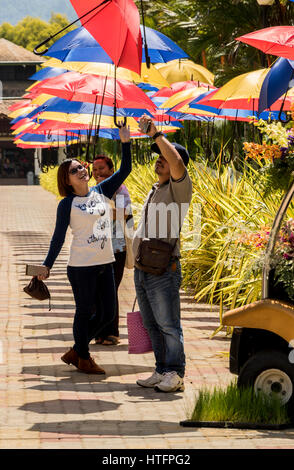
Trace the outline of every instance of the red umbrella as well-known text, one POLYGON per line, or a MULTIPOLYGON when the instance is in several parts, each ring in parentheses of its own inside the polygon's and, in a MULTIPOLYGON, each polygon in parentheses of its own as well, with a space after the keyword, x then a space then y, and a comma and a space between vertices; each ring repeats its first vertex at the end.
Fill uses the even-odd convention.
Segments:
POLYGON ((111 58, 116 66, 123 67, 132 70, 140 75, 142 58, 142 39, 140 29, 140 18, 138 10, 133 0, 87 0, 82 2, 81 0, 70 0, 77 14, 81 19, 82 24, 97 41, 111 58))
POLYGON ((156 110, 156 107, 145 93, 133 83, 126 80, 119 79, 115 80, 114 78, 87 74, 80 74, 76 72, 68 72, 68 73, 46 80, 46 84, 41 82, 36 85, 33 90, 41 93, 45 93, 72 101, 79 101, 113 106, 115 98, 117 107, 138 108, 143 108, 152 111, 156 110))
POLYGON ((264 53, 284 57, 290 59, 294 59, 294 26, 277 26, 275 27, 271 27, 252 32, 235 39, 240 41, 262 50, 264 53))

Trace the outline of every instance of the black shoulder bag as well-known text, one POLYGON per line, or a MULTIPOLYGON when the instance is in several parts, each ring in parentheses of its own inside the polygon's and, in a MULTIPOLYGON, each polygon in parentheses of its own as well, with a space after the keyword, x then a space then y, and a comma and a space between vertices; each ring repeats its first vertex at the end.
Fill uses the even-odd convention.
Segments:
MULTIPOLYGON (((145 238, 141 240, 139 245, 137 255, 135 259, 135 267, 145 272, 156 275, 161 275, 167 270, 172 254, 177 242, 177 238, 174 245, 172 245, 167 242, 154 238, 154 239, 145 238)), ((154 190, 150 195, 147 202, 146 206, 145 215, 145 227, 147 222, 148 212, 148 206, 154 193, 154 190)))

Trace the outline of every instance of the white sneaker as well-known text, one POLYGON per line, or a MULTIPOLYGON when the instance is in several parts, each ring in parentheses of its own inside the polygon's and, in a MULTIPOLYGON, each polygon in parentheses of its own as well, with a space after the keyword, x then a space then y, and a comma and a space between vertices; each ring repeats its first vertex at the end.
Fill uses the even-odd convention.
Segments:
POLYGON ((170 371, 172 372, 167 372, 163 374, 163 378, 161 382, 157 383, 154 387, 156 391, 161 392, 167 392, 184 391, 185 387, 183 378, 178 375, 176 371, 170 371))
POLYGON ((141 379, 137 380, 137 384, 143 387, 152 388, 154 388, 155 385, 159 383, 163 380, 163 375, 159 373, 156 371, 154 371, 154 372, 149 378, 145 379, 141 379))

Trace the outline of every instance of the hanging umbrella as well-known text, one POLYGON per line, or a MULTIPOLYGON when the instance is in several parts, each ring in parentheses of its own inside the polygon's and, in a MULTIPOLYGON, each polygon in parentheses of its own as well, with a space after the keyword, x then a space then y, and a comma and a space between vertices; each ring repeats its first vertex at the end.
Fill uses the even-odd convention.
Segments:
MULTIPOLYGON (((45 111, 39 114, 38 119, 43 120, 50 120, 63 122, 67 124, 82 124, 86 126, 89 126, 93 118, 93 114, 82 114, 78 113, 74 114, 70 114, 65 112, 49 112, 45 111)), ((114 124, 112 116, 105 116, 101 115, 101 127, 115 128, 115 124, 114 124)), ((126 117, 126 125, 131 127, 131 129, 137 129, 137 124, 136 120, 132 117, 126 117)))
POLYGON ((177 59, 169 61, 165 64, 159 63, 155 64, 155 66, 159 71, 166 79, 170 84, 175 82, 191 80, 207 83, 212 85, 214 80, 214 75, 208 70, 206 68, 187 59, 177 59))
POLYGON ((199 87, 207 89, 211 88, 212 90, 216 88, 211 85, 205 84, 201 82, 197 81, 183 81, 179 82, 172 83, 169 87, 164 87, 157 91, 151 95, 149 95, 153 102, 158 106, 163 107, 162 105, 166 102, 168 98, 182 91, 199 87))
POLYGON ((290 59, 294 59, 294 26, 277 26, 273 27, 266 28, 249 33, 236 38, 236 40, 243 42, 259 49, 263 51, 264 53, 278 56, 283 57, 290 59))
POLYGON ((132 83, 125 80, 117 80, 110 78, 72 72, 71 72, 49 79, 44 83, 38 83, 35 88, 39 92, 51 94, 67 100, 76 101, 81 101, 90 103, 101 104, 102 100, 105 105, 112 106, 115 98, 118 107, 146 108, 148 110, 153 111, 157 110, 155 106, 142 90, 132 83))
POLYGON ((258 111, 261 112, 266 109, 271 107, 274 102, 278 99, 285 93, 287 93, 290 88, 294 87, 294 61, 281 57, 272 65, 263 82, 261 87, 259 99, 259 104, 258 111))
MULTIPOLYGON (((55 58, 68 64, 67 67, 71 70, 76 70, 85 73, 96 73, 101 74, 101 65, 99 69, 98 64, 114 64, 111 58, 89 32, 85 28, 81 27, 68 33, 53 44, 46 53, 49 57, 55 58), (85 62, 89 63, 86 67, 85 62)), ((164 63, 170 60, 180 58, 187 58, 188 56, 178 45, 165 35, 151 28, 145 27, 146 40, 148 44, 148 55, 152 63, 164 63)), ((146 59, 145 50, 143 50, 141 74, 131 77, 136 82, 148 82, 160 86, 166 86, 169 84, 156 69, 148 64, 146 65, 146 59), (143 77, 140 81, 139 76, 143 77)), ((122 75, 122 66, 119 66, 116 77, 130 79, 122 75)), ((143 26, 141 26, 141 31, 143 31, 143 26)), ((113 73, 108 75, 113 76, 113 73)))
POLYGON ((47 67, 62 69, 65 71, 73 71, 81 73, 106 76, 121 79, 129 80, 138 84, 142 83, 146 85, 150 84, 157 87, 164 87, 169 85, 165 78, 160 73, 152 64, 147 69, 146 63, 142 63, 141 76, 130 70, 121 67, 115 68, 114 64, 109 63, 88 61, 61 61, 58 59, 53 58, 42 64, 45 71, 47 67))
POLYGON ((78 142, 76 138, 77 137, 69 137, 61 136, 58 134, 46 135, 32 134, 28 133, 23 135, 19 136, 14 141, 16 145, 19 143, 23 143, 27 145, 32 145, 40 143, 42 144, 46 144, 54 146, 64 146, 69 140, 72 144, 78 142))
MULTIPOLYGON (((258 110, 260 90, 263 82, 269 70, 270 69, 261 69, 240 75, 234 78, 217 90, 215 90, 207 97, 205 97, 198 102, 198 105, 204 105, 214 107, 219 109, 223 108, 244 109, 250 110, 253 112, 258 110)), ((269 111, 275 111, 280 110, 283 100, 279 99, 274 103, 269 111)), ((291 101, 288 97, 285 101, 284 111, 290 110, 291 101)))
POLYGON ((25 107, 23 106, 28 106, 31 102, 31 100, 29 99, 24 99, 22 100, 21 100, 8 107, 8 109, 11 113, 12 112, 19 109, 25 107))
POLYGON ((34 53, 38 55, 44 55, 48 52, 48 48, 39 53, 39 49, 46 44, 52 39, 80 20, 85 27, 103 48, 113 61, 116 66, 121 66, 127 68, 140 74, 142 54, 142 40, 140 28, 140 20, 139 13, 136 6, 132 0, 102 0, 97 2, 97 0, 87 0, 87 2, 82 2, 79 0, 70 0, 73 6, 79 16, 79 18, 42 42, 34 48, 34 53))
MULTIPOLYGON (((45 102, 36 108, 28 114, 28 118, 32 118, 36 116, 45 111, 48 112, 61 112, 69 114, 80 114, 97 115, 112 116, 114 115, 114 111, 112 106, 96 104, 79 101, 68 101, 68 100, 53 96, 45 102)), ((121 107, 117 109, 117 116, 122 117, 140 117, 145 113, 151 116, 153 115, 145 108, 139 108, 121 107)))
MULTIPOLYGON (((46 56, 52 57, 60 60, 64 62, 99 62, 115 64, 111 56, 107 52, 103 44, 95 39, 95 36, 90 34, 83 26, 68 33, 54 43, 46 52, 46 56)), ((164 63, 174 59, 188 58, 188 56, 177 44, 164 34, 152 28, 145 27, 146 37, 148 44, 148 54, 152 63, 164 63)), ((145 52, 142 47, 142 63, 146 63, 145 52)), ((121 64, 116 64, 119 68, 124 66, 121 64)), ((143 26, 140 25, 141 32, 143 32, 143 26)), ((111 39, 111 35, 108 32, 108 35, 111 39)))
MULTIPOLYGON (((160 109, 161 108, 169 109, 185 101, 187 103, 191 101, 197 97, 201 96, 205 97, 203 95, 207 96, 207 90, 208 92, 207 87, 196 87, 194 86, 193 88, 189 88, 178 92, 169 97, 164 103, 160 105, 160 109)), ((209 91, 208 95, 210 95, 209 91)))
POLYGON ((40 81, 60 75, 67 72, 67 70, 63 68, 51 67, 46 67, 42 69, 36 72, 36 73, 29 77, 29 80, 40 81))
POLYGON ((86 3, 79 0, 70 0, 79 17, 82 17, 81 23, 97 41, 111 58, 116 66, 128 68, 140 74, 142 55, 142 40, 140 28, 140 18, 138 10, 133 0, 117 0, 98 2, 102 5, 97 9, 97 0, 88 0, 86 3), (87 14, 88 10, 96 9, 92 13, 87 14))

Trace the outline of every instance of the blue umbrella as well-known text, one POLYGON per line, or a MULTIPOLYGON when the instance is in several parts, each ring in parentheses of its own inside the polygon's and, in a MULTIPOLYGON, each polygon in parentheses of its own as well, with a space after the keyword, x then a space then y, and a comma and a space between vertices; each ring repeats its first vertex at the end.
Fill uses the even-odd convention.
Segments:
POLYGON ((62 68, 52 67, 46 67, 33 74, 30 78, 29 76, 29 80, 32 80, 41 81, 45 79, 53 78, 54 77, 62 74, 68 72, 68 70, 62 68))
MULTIPOLYGON (((98 43, 85 28, 81 27, 71 31, 54 43, 46 52, 46 56, 50 56, 65 62, 99 62, 113 64, 112 60, 98 43)), ((146 33, 146 38, 148 46, 148 53, 152 63, 163 63, 174 59, 183 58, 188 58, 188 56, 178 45, 165 35, 149 27, 145 27, 146 33)), ((145 52, 143 48, 143 55, 142 62, 146 62, 145 52)))
POLYGON ((266 109, 271 107, 271 105, 292 87, 294 86, 294 61, 286 58, 281 57, 276 61, 270 69, 265 78, 260 91, 258 112, 260 113, 266 109))
MULTIPOLYGON (((59 112, 71 114, 86 114, 97 115, 114 116, 114 110, 112 106, 102 105, 96 105, 92 103, 81 102, 73 101, 69 101, 58 97, 54 97, 49 99, 44 103, 36 108, 32 111, 28 113, 25 117, 32 118, 39 114, 43 112, 59 112)), ((152 114, 147 110, 143 108, 117 108, 117 116, 122 117, 140 117, 145 113, 152 117, 152 114)))

